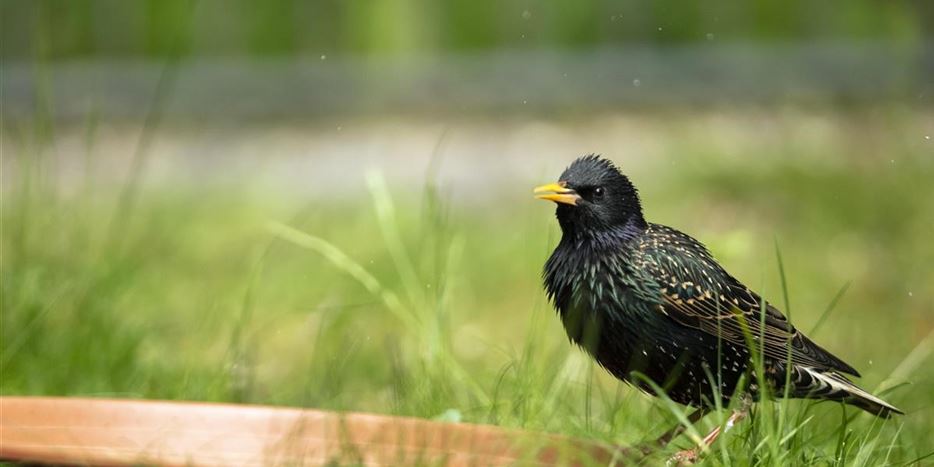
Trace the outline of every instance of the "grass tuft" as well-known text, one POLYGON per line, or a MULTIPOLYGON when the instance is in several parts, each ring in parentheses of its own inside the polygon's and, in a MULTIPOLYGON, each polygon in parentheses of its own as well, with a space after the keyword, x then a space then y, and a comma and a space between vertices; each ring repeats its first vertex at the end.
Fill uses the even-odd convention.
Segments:
MULTIPOLYGON (((12 161, 17 172, 3 188, 0 213, 0 394, 92 395, 278 404, 397 414, 550 431, 624 445, 646 442, 687 419, 687 409, 664 399, 654 399, 618 382, 569 344, 540 287, 540 268, 558 236, 550 208, 502 195, 493 207, 459 204, 446 197, 435 157, 421 195, 401 194, 376 171, 366 177, 369 198, 346 201, 295 200, 272 190, 212 186, 139 189, 127 206, 133 222, 120 222, 116 249, 110 224, 120 192, 89 183, 67 195, 56 184, 54 158, 44 156, 44 133, 21 130, 7 133, 20 152, 12 161)), ((633 175, 642 181, 651 219, 678 227, 705 241, 740 279, 763 276, 761 291, 781 291, 771 302, 795 303, 794 324, 865 373, 862 386, 874 386, 909 414, 885 422, 840 404, 787 400, 758 404, 748 419, 723 435, 702 461, 714 465, 924 465, 933 457, 934 339, 927 298, 934 294, 930 242, 933 167, 922 159, 900 158, 904 171, 881 176, 866 153, 858 163, 812 165, 809 159, 770 159, 768 165, 706 155, 702 169, 678 167, 633 175), (782 250, 774 245, 778 268, 756 259, 769 256, 767 238, 782 237, 782 250)), ((694 425, 667 450, 652 455, 646 462, 663 461, 675 449, 688 447, 710 429, 726 422, 729 406, 694 425)), ((795 151, 859 152, 850 141, 838 141, 836 146, 795 147, 795 151)), ((886 152, 909 152, 900 141, 879 139, 886 152)), ((761 317, 745 324, 749 339, 760 332, 761 317)))

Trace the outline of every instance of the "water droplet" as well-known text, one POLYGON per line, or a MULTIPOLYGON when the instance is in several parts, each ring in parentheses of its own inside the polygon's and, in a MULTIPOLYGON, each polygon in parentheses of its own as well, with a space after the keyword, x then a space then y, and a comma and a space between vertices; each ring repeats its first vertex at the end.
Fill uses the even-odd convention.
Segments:
POLYGON ((320 60, 325 60, 327 59, 327 55, 323 54, 320 56, 320 60))
POLYGON ((706 39, 709 41, 713 40, 715 37, 716 36, 712 33, 707 33, 706 35, 706 39))
POLYGON ((638 87, 641 85, 641 81, 638 79, 634 79, 632 83, 634 87, 638 87))
POLYGON ((523 104, 527 104, 527 100, 523 100, 522 102, 523 104))
POLYGON ((662 27, 658 27, 657 29, 659 32, 663 31, 663 28, 662 27))
POLYGON ((894 164, 896 162, 894 161, 896 160, 892 159, 891 158, 890 163, 894 164))
POLYGON ((931 137, 930 135, 926 135, 925 134, 924 139, 929 141, 930 139, 931 141, 931 137))
POLYGON ((521 15, 522 19, 527 20, 531 18, 532 17, 532 13, 528 10, 524 10, 521 15))
POLYGON ((908 294, 909 297, 913 297, 913 292, 909 291, 908 294))
POLYGON ((525 34, 522 34, 521 37, 521 39, 524 39, 526 37, 525 34))

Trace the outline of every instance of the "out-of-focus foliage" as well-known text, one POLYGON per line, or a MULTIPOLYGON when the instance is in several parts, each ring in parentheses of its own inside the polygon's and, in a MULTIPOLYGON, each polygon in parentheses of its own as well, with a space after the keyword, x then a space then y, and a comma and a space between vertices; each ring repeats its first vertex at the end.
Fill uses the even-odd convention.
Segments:
POLYGON ((441 2, 425 0, 267 0, 150 0, 146 1, 92 0, 50 1, 2 0, 2 57, 33 58, 38 51, 53 58, 166 56, 176 50, 180 30, 184 31, 181 42, 197 55, 219 56, 242 55, 263 56, 341 54, 367 55, 432 54, 499 49, 594 47, 622 43, 657 44, 702 42, 711 38, 736 41, 879 40, 917 42, 934 31, 934 2, 861 0, 818 2, 803 0, 760 0, 751 2, 656 0, 649 2, 598 0, 505 1, 493 0, 454 0, 441 2), (35 32, 45 30, 48 39, 38 39, 35 32))

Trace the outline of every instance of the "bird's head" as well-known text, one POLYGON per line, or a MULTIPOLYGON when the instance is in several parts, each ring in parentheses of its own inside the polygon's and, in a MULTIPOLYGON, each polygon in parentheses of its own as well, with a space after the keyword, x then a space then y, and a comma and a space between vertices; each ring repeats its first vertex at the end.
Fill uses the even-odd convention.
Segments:
POLYGON ((537 187, 534 191, 536 198, 553 201, 557 204, 556 215, 564 233, 596 233, 620 229, 642 228, 646 226, 636 188, 624 174, 610 161, 595 155, 588 155, 579 158, 570 164, 560 177, 558 182, 537 187))

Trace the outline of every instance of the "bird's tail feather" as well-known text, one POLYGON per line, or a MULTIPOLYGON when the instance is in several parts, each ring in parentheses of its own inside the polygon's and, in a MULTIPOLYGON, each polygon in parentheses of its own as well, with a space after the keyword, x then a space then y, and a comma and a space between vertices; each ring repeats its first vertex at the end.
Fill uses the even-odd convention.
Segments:
POLYGON ((841 401, 859 408, 880 417, 887 418, 895 414, 904 414, 904 412, 881 399, 860 388, 843 376, 832 372, 825 372, 809 367, 798 367, 798 377, 795 386, 795 394, 799 397, 841 401))

